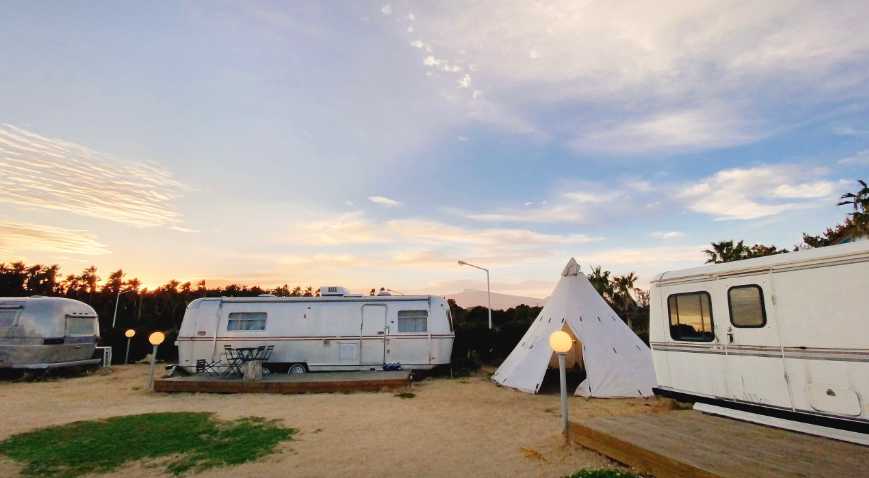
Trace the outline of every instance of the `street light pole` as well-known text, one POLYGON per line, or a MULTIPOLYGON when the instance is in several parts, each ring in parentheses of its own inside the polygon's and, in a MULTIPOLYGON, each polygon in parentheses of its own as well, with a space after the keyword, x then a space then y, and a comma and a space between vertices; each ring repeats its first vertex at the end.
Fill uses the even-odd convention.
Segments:
POLYGON ((117 315, 119 303, 119 298, 122 293, 125 293, 129 291, 126 291, 122 292, 119 287, 116 296, 116 300, 114 308, 113 318, 112 325, 112 329, 114 329, 116 324, 117 315))
POLYGON ((559 330, 552 333, 549 338, 549 343, 550 347, 558 356, 560 382, 560 391, 562 426, 562 432, 567 439, 569 429, 566 378, 566 353, 573 347, 573 341, 571 336, 562 330, 559 330))
POLYGON ((130 349, 131 339, 135 336, 135 332, 136 333, 134 329, 129 329, 125 331, 125 335, 127 339, 125 358, 124 365, 128 364, 129 353, 130 349))
POLYGON ((486 274, 487 289, 488 313, 488 327, 491 331, 493 327, 492 320, 492 309, 491 296, 490 277, 490 273, 489 269, 460 260, 457 263, 461 266, 468 266, 484 271, 486 274))
POLYGON ((156 356, 158 350, 158 346, 165 340, 165 334, 158 331, 149 335, 149 341, 153 347, 150 363, 150 368, 147 387, 147 391, 153 391, 154 383, 154 379, 156 356))
POLYGON ((557 353, 559 366, 560 386, 561 411, 562 419, 562 433, 567 434, 568 432, 568 407, 566 389, 567 391, 566 380, 566 353, 560 352, 557 353))

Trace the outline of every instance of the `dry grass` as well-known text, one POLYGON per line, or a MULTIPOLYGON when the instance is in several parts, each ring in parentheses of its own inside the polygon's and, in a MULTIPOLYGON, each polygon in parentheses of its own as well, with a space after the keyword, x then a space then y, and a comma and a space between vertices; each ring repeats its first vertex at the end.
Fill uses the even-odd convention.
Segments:
MULTIPOLYGON (((143 391, 148 367, 135 365, 114 368, 111 374, 33 383, 0 382, 0 403, 5 404, 0 440, 20 432, 77 421, 153 412, 186 411, 212 412, 225 421, 254 415, 276 420, 299 431, 292 441, 279 446, 279 453, 254 463, 205 471, 201 476, 241 477, 250 476, 434 476, 565 476, 583 468, 610 467, 616 465, 596 453, 564 443, 559 431, 558 395, 530 395, 497 387, 483 377, 429 380, 413 386, 414 399, 397 400, 392 393, 315 394, 307 395, 252 395, 154 394, 143 391)), ((572 396, 570 405, 572 418, 663 412, 671 407, 668 401, 629 399, 591 400, 572 396)), ((139 461, 108 475, 126 478, 137 476, 162 476, 162 469, 139 461)), ((16 476, 20 465, 0 459, 0 476, 16 476)))

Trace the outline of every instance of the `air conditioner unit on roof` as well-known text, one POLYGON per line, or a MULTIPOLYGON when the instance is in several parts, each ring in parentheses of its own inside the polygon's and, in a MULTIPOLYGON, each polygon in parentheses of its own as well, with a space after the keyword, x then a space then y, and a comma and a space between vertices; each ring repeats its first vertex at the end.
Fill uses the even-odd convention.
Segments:
POLYGON ((331 296, 342 297, 348 295, 348 291, 344 287, 334 286, 324 286, 320 288, 320 297, 327 297, 331 296))

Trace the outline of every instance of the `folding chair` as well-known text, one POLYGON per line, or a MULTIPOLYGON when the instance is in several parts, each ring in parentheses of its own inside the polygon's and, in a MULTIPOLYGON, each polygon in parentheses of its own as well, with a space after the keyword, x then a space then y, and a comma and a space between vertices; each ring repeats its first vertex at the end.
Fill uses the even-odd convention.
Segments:
POLYGON ((229 345, 224 345, 224 352, 226 359, 226 370, 222 374, 223 376, 234 375, 232 374, 242 375, 241 367, 242 360, 236 351, 229 345))
POLYGON ((263 350, 259 352, 259 358, 263 363, 263 375, 267 376, 271 374, 271 371, 264 364, 269 361, 274 349, 274 345, 267 345, 263 350))
POLYGON ((227 367, 221 360, 208 362, 208 361, 204 359, 200 359, 196 361, 196 365, 195 372, 200 375, 219 376, 223 374, 223 370, 227 367))

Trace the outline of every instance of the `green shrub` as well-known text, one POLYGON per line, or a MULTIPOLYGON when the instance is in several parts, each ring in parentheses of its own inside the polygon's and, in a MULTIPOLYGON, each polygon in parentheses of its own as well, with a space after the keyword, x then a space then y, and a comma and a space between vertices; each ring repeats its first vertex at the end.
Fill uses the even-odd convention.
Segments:
POLYGON ((615 469, 605 468, 607 469, 587 469, 579 470, 565 478, 640 478, 639 476, 633 473, 615 469))

